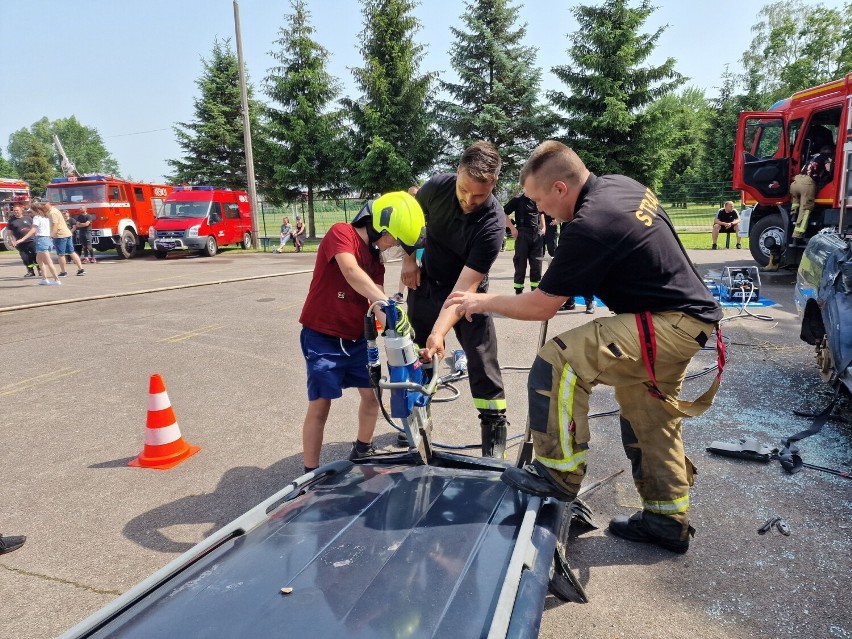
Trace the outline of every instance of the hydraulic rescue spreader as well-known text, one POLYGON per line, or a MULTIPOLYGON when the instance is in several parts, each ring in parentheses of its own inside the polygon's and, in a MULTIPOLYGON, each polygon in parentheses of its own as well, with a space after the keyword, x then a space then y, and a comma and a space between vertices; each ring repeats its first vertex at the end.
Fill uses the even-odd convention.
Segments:
POLYGON ((410 330, 398 332, 403 314, 394 299, 372 303, 365 318, 365 336, 367 343, 369 376, 381 409, 386 419, 396 418, 400 420, 411 451, 415 453, 418 463, 428 464, 432 456, 431 431, 431 401, 439 381, 438 375, 434 374, 437 369, 437 356, 431 364, 423 365, 420 361, 419 354, 410 334, 410 330), (375 308, 381 308, 385 315, 385 329, 383 333, 389 378, 382 377, 379 349, 376 342, 379 332, 375 314, 375 308), (391 392, 390 403, 391 411, 389 416, 382 402, 382 392, 385 388, 391 392))

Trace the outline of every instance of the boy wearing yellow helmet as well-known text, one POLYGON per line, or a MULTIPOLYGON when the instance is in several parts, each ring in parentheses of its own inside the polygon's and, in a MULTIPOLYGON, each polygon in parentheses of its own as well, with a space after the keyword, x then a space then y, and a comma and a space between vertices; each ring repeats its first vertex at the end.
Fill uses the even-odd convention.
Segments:
POLYGON ((344 388, 357 388, 360 394, 358 434, 350 453, 350 460, 375 454, 372 439, 378 413, 378 404, 371 388, 367 370, 366 342, 364 338, 364 316, 371 302, 389 299, 383 290, 385 268, 380 259, 380 252, 398 244, 413 250, 419 239, 425 222, 422 210, 411 195, 400 192, 387 194, 366 204, 350 224, 340 222, 333 225, 319 244, 311 285, 299 320, 303 327, 300 339, 307 370, 308 409, 303 424, 303 452, 305 473, 318 467, 324 429, 332 400, 341 397, 344 388))

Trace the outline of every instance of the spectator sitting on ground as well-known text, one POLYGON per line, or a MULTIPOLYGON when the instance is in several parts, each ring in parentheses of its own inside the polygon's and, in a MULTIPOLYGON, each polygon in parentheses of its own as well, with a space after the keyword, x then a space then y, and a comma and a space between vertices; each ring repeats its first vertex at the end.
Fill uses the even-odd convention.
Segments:
MULTIPOLYGON (((737 212, 734 210, 732 201, 725 201, 723 208, 719 209, 714 220, 712 234, 712 249, 717 250, 717 241, 719 233, 724 230, 727 233, 733 233, 736 235, 738 231, 739 219, 737 212)), ((737 235, 736 249, 741 249, 741 244, 737 235)))

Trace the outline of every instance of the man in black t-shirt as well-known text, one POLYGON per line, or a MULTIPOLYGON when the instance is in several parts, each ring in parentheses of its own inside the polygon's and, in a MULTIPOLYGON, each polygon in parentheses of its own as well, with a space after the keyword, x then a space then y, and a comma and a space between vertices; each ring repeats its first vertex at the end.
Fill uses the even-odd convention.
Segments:
MULTIPOLYGON (((739 218, 732 201, 725 201, 723 208, 719 209, 714 220, 712 232, 712 250, 717 249, 717 240, 719 233, 723 230, 727 233, 734 233, 736 237, 738 230, 739 218)), ((741 244, 737 236, 736 248, 740 250, 741 244)))
POLYGON ((416 197, 426 217, 426 248, 419 268, 414 253, 403 260, 402 281, 410 289, 408 297, 408 315, 418 343, 424 346, 424 358, 431 359, 434 354, 444 357, 444 337, 453 329, 467 357, 470 388, 480 418, 483 456, 503 458, 505 454, 506 430, 506 404, 502 378, 497 359, 497 342, 495 328, 490 315, 476 314, 470 322, 460 322, 455 312, 442 310, 442 305, 452 291, 487 292, 489 270, 499 254, 505 230, 503 209, 492 193, 500 172, 501 160, 493 145, 481 140, 464 151, 456 174, 439 174, 432 177, 418 190, 416 197))
POLYGON ((515 242, 513 263, 515 268, 514 277, 514 287, 516 295, 522 293, 526 276, 527 262, 529 266, 531 291, 537 288, 541 279, 544 244, 544 217, 539 211, 535 203, 522 192, 509 200, 504 206, 504 212, 515 242), (515 219, 509 218, 513 214, 515 219))
POLYGON ((491 311, 514 319, 545 320, 553 316, 568 297, 593 290, 615 315, 603 317, 554 337, 541 348, 528 378, 529 419, 536 459, 526 467, 506 469, 501 479, 522 492, 569 501, 576 497, 585 473, 590 437, 588 420, 589 394, 596 384, 612 385, 620 408, 621 438, 644 509, 629 518, 619 516, 609 523, 612 534, 634 541, 653 543, 676 553, 686 553, 693 530, 688 521, 689 493, 695 469, 685 455, 681 435, 681 417, 701 414, 710 404, 718 386, 722 369, 708 392, 691 404, 677 399, 690 359, 702 349, 723 314, 691 263, 669 219, 651 190, 624 175, 594 176, 572 150, 557 141, 540 144, 523 167, 520 180, 529 196, 558 221, 570 222, 562 234, 556 254, 537 290, 514 297, 454 292, 445 303, 446 309, 466 316, 491 311))
POLYGON ((35 238, 31 237, 27 240, 23 242, 17 242, 32 228, 33 220, 31 216, 23 214, 23 207, 17 205, 13 207, 12 216, 9 221, 7 227, 8 231, 15 240, 15 247, 19 252, 21 259, 27 270, 25 277, 35 277, 35 268, 37 264, 36 257, 36 245, 35 238))
POLYGON ((97 263, 93 251, 93 241, 91 225, 96 216, 88 214, 86 205, 81 205, 79 213, 75 216, 77 237, 81 246, 81 263, 97 263))

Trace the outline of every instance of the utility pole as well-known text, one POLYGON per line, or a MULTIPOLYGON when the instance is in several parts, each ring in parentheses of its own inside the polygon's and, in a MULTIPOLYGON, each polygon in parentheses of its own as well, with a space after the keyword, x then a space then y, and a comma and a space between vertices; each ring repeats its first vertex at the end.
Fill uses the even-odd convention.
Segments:
POLYGON ((233 0, 236 37, 237 55, 238 59, 241 97, 241 105, 243 117, 245 155, 246 163, 249 199, 252 212, 252 233, 255 249, 260 249, 259 227, 258 220, 259 212, 254 171, 253 156, 246 82, 242 47, 238 0, 233 0))

